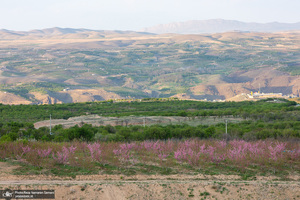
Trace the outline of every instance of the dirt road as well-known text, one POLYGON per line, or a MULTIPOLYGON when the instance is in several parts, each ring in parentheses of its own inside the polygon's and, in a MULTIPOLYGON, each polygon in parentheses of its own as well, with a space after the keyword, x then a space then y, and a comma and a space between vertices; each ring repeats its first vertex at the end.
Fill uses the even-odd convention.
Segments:
MULTIPOLYGON (((105 179, 97 179, 97 175, 94 176, 87 176, 77 177, 71 180, 58 180, 54 177, 24 176, 11 176, 12 180, 0 180, 0 187, 4 189, 8 188, 12 190, 17 189, 27 190, 31 189, 38 190, 54 190, 56 199, 86 199, 90 200, 103 199, 111 200, 140 199, 217 199, 299 199, 300 195, 300 181, 277 181, 260 178, 262 180, 246 181, 224 177, 220 178, 216 177, 207 177, 211 180, 194 178, 188 176, 184 179, 184 177, 168 176, 144 176, 137 178, 136 176, 130 177, 107 175, 105 179)), ((100 175, 98 178, 105 177, 100 175)))
POLYGON ((121 200, 130 199, 134 200, 147 199, 151 200, 170 199, 178 200, 179 199, 264 199, 268 199, 272 200, 277 199, 300 199, 300 176, 289 176, 289 181, 279 181, 277 177, 256 177, 255 180, 242 180, 240 176, 234 175, 212 175, 194 174, 156 175, 134 175, 130 176, 120 175, 108 175, 104 174, 94 175, 81 175, 74 178, 68 177, 60 177, 41 175, 12 175, 13 170, 18 170, 18 166, 8 164, 4 162, 0 162, 0 190, 8 189, 15 190, 55 190, 55 199, 62 199, 113 200, 121 200))

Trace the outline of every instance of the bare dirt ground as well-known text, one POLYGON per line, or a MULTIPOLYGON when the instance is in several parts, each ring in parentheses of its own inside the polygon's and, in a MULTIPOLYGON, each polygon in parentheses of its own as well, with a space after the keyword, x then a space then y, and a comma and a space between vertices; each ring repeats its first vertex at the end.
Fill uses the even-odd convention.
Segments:
POLYGON ((38 190, 55 190, 55 199, 83 199, 94 200, 99 199, 103 200, 148 199, 238 199, 300 199, 300 177, 290 177, 290 181, 280 181, 275 177, 256 177, 256 180, 246 181, 242 180, 241 177, 233 175, 217 175, 213 176, 209 175, 186 175, 182 174, 162 176, 163 175, 135 175, 131 176, 113 175, 85 175, 77 176, 74 179, 70 178, 57 177, 40 175, 41 176, 34 175, 30 176, 26 175, 12 175, 12 170, 17 169, 19 166, 11 166, 6 163, 0 162, 0 189, 10 189, 27 190, 31 189, 38 190))
MULTIPOLYGON (((119 117, 104 117, 97 115, 84 115, 86 116, 72 117, 66 120, 64 119, 51 119, 51 125, 53 126, 61 124, 66 128, 71 127, 76 125, 80 125, 84 123, 91 124, 94 126, 109 125, 115 126, 119 125, 123 126, 132 125, 143 125, 145 122, 145 125, 150 125, 159 124, 163 125, 174 124, 187 124, 192 126, 203 125, 211 125, 220 123, 224 123, 225 118, 213 117, 188 117, 172 116, 168 117, 164 116, 153 116, 141 117, 137 116, 119 117)), ((36 122, 34 125, 35 128, 46 127, 50 125, 50 120, 46 120, 44 121, 36 122)), ((227 116, 226 119, 233 123, 238 123, 244 119, 239 118, 235 118, 231 116, 227 116)))
POLYGON ((5 92, 0 91, 0 103, 5 104, 13 105, 26 104, 30 104, 31 102, 23 98, 13 94, 5 92))

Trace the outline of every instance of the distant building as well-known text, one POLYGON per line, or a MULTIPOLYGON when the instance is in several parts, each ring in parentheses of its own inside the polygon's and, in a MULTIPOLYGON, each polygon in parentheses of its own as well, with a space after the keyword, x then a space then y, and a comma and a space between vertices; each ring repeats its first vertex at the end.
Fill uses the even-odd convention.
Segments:
POLYGON ((256 93, 251 92, 251 94, 247 94, 249 98, 255 99, 259 99, 272 98, 284 98, 283 94, 281 93, 262 93, 254 92, 256 93))
POLYGON ((67 91, 71 89, 70 88, 67 88, 63 89, 63 91, 67 91))

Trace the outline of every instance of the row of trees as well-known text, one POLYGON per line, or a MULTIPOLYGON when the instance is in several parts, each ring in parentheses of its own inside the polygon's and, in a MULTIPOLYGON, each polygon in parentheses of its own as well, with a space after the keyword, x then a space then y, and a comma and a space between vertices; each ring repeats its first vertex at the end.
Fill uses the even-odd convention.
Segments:
POLYGON ((279 117, 283 114, 295 111, 299 111, 300 107, 295 107, 296 103, 294 102, 284 100, 282 103, 269 103, 270 100, 266 100, 255 102, 221 102, 217 103, 213 102, 184 101, 172 100, 167 101, 154 99, 154 100, 126 102, 113 103, 113 101, 90 102, 84 103, 63 104, 45 105, 0 105, 0 120, 3 122, 35 122, 47 119, 49 118, 50 113, 54 119, 66 119, 77 116, 89 114, 96 114, 104 116, 127 116, 131 115, 140 116, 209 116, 219 116, 217 117, 232 115, 232 116, 255 119, 260 119, 268 114, 271 116, 277 115, 275 116, 279 117))
POLYGON ((132 141, 155 140, 178 139, 197 138, 206 139, 210 138, 227 139, 242 139, 249 140, 273 138, 276 139, 281 138, 286 139, 291 138, 295 139, 300 138, 300 121, 281 121, 279 120, 272 123, 261 121, 244 121, 236 124, 232 123, 228 123, 228 135, 225 134, 225 124, 221 123, 216 125, 200 125, 195 127, 184 124, 185 125, 169 125, 165 126, 159 125, 145 126, 111 126, 111 125, 95 127, 89 124, 76 125, 76 126, 64 129, 62 125, 58 125, 53 128, 51 135, 48 127, 43 127, 38 129, 34 129, 33 124, 27 123, 13 123, 1 124, 0 131, 1 136, 0 141, 14 141, 20 139, 30 140, 64 142, 76 140, 89 141, 132 141))
POLYGON ((160 99, 145 99, 140 102, 122 102, 116 103, 110 101, 67 104, 45 105, 20 105, 16 106, 4 105, 0 105, 0 112, 2 119, 0 125, 0 141, 13 141, 19 139, 29 139, 49 141, 71 141, 75 139, 87 141, 101 140, 102 141, 123 141, 161 139, 166 139, 175 138, 179 139, 196 137, 201 138, 224 138, 225 124, 221 123, 216 125, 206 126, 202 125, 195 127, 185 125, 149 126, 145 127, 139 126, 121 126, 104 126, 96 127, 86 124, 65 129, 61 126, 56 126, 52 131, 53 135, 49 134, 49 128, 45 127, 38 129, 34 128, 33 122, 48 119, 50 112, 54 118, 66 118, 87 114, 96 114, 110 116, 121 116, 132 115, 153 116, 157 115, 174 116, 182 116, 192 118, 200 116, 204 118, 208 116, 221 117, 232 116, 242 118, 246 120, 236 124, 230 123, 228 128, 229 132, 228 137, 248 139, 285 138, 299 138, 300 124, 300 107, 294 106, 297 103, 283 100, 281 103, 275 103, 271 99, 255 102, 226 102, 220 103, 172 100, 160 99))

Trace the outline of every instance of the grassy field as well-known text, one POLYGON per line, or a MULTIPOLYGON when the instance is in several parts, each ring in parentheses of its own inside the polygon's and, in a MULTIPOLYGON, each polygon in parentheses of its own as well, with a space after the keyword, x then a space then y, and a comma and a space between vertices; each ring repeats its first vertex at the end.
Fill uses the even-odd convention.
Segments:
POLYGON ((227 142, 223 140, 204 140, 193 139, 189 140, 147 141, 142 142, 120 143, 113 142, 111 143, 102 142, 94 143, 76 142, 68 143, 52 143, 30 142, 24 144, 20 142, 8 143, 0 143, 1 152, 0 157, 3 161, 11 163, 14 162, 21 166, 14 173, 19 175, 26 174, 39 174, 76 177, 76 175, 98 174, 123 174, 128 175, 145 174, 149 175, 192 174, 202 174, 213 175, 217 174, 232 175, 239 175, 244 179, 255 179, 255 176, 276 176, 281 180, 286 180, 291 174, 295 175, 299 175, 299 166, 300 148, 299 143, 291 142, 283 142, 271 140, 265 141, 248 142, 241 140, 234 140, 227 142))

